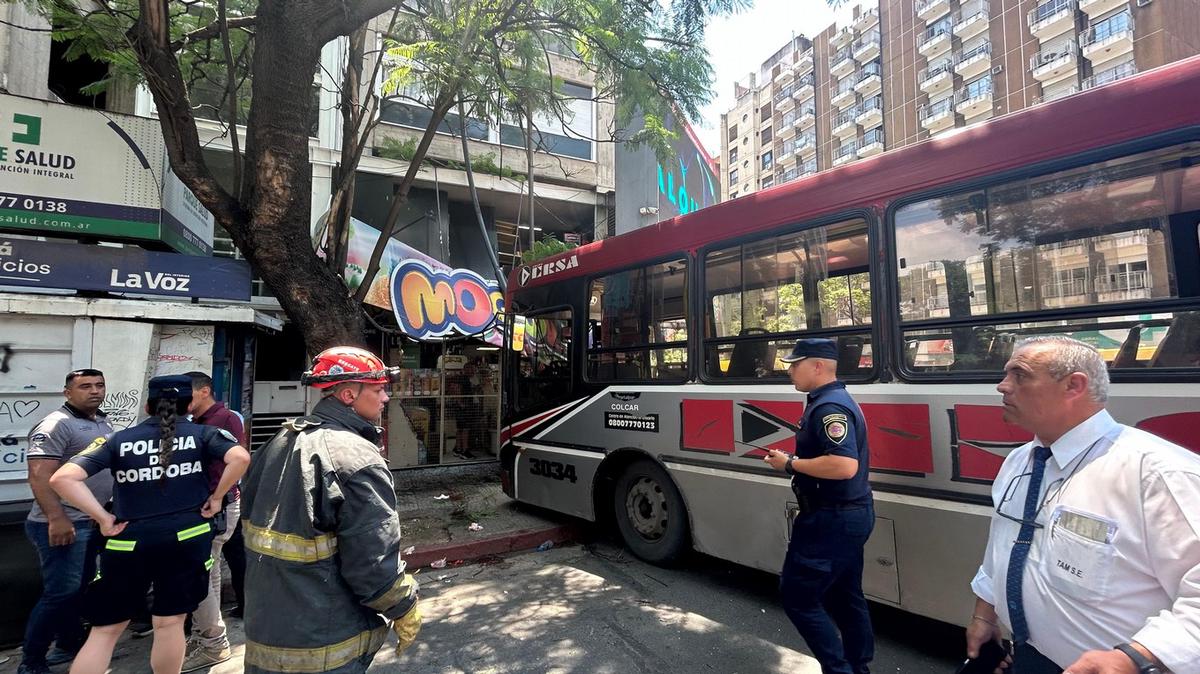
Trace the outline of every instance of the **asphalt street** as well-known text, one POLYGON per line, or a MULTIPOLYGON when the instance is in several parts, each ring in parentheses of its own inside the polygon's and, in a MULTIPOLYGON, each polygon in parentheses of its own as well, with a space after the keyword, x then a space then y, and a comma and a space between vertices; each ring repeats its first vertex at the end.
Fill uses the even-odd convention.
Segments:
MULTIPOLYGON (((417 644, 398 658, 385 645, 370 672, 485 673, 530 672, 580 673, 629 672, 781 672, 819 674, 819 669, 777 603, 777 577, 696 554, 679 569, 664 569, 642 563, 621 548, 603 543, 526 554, 462 567, 422 571, 422 608, 426 621, 417 644)), ((882 607, 873 607, 878 641, 874 672, 950 673, 961 659, 962 629, 882 607)))
MULTIPOLYGON (((448 674, 687 672, 819 674, 819 669, 778 604, 777 577, 694 553, 679 569, 666 569, 644 564, 618 545, 602 542, 481 560, 475 563, 418 571, 425 622, 417 643, 400 657, 394 655, 394 637, 376 657, 371 674, 413 673, 448 674)), ((879 606, 872 606, 878 646, 873 673, 949 674, 962 659, 962 629, 879 606)), ((127 633, 118 644, 111 667, 112 674, 146 673, 151 639, 132 639, 127 633)), ((207 670, 207 674, 240 674, 245 639, 241 620, 227 618, 234 658, 207 670)), ((20 652, 8 649, 9 662, 0 664, 0 674, 13 674, 20 652)))

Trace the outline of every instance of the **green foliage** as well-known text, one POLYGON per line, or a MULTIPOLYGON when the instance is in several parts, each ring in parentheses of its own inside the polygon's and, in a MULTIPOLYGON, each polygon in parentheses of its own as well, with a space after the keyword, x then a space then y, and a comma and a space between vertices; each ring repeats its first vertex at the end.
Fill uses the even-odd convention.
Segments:
POLYGON ((531 249, 522 253, 522 262, 525 264, 531 264, 539 260, 576 248, 576 244, 572 244, 566 243, 550 235, 546 235, 540 240, 535 242, 531 249))
MULTIPOLYGON (((50 38, 67 45, 63 58, 70 63, 84 56, 109 65, 108 77, 83 86, 81 93, 95 95, 107 90, 116 81, 145 82, 145 76, 128 42, 127 34, 139 11, 138 0, 107 0, 108 11, 82 9, 64 0, 29 0, 28 5, 43 15, 55 27, 50 38)), ((228 115, 227 81, 229 73, 219 35, 187 43, 184 36, 217 21, 216 2, 208 3, 171 3, 167 6, 170 13, 169 27, 171 40, 180 44, 179 63, 189 94, 189 100, 198 118, 225 119, 228 115)), ((230 29, 230 44, 235 64, 236 91, 239 101, 239 123, 246 123, 250 104, 249 70, 253 54, 253 37, 250 32, 230 29)), ((256 0, 226 0, 229 19, 253 14, 257 5, 256 0)))
POLYGON ((399 139, 392 137, 385 137, 380 146, 376 148, 376 154, 381 157, 394 160, 403 161, 410 161, 415 157, 416 151, 417 139, 414 137, 399 139))
POLYGON ((668 0, 640 4, 625 0, 477 0, 470 2, 426 0, 414 3, 420 10, 400 17, 387 44, 390 68, 384 80, 384 93, 428 104, 443 96, 463 100, 470 118, 486 120, 523 120, 528 109, 534 113, 536 132, 539 118, 571 129, 573 96, 563 90, 563 74, 576 81, 594 81, 593 96, 598 101, 615 102, 616 128, 601 130, 600 141, 613 140, 616 134, 633 146, 648 145, 664 161, 673 157, 671 142, 678 137, 662 123, 671 114, 694 120, 708 99, 712 73, 703 44, 706 16, 746 8, 748 0, 668 0), (623 132, 639 111, 646 119, 642 128, 632 133, 623 132))

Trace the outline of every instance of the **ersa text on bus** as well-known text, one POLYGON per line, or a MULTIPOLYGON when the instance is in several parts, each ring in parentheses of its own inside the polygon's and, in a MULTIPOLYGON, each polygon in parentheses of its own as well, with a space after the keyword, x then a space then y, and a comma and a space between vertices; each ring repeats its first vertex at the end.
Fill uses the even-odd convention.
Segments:
POLYGON ((525 266, 520 269, 520 285, 524 285, 533 280, 545 277, 579 266, 577 255, 573 255, 564 260, 562 259, 549 262, 525 266))

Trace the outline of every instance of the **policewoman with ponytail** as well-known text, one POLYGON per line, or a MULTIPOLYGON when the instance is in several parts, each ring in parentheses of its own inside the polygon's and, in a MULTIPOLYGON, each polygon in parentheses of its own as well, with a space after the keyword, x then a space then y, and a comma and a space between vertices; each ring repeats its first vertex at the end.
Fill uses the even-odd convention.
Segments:
POLYGON ((179 674, 185 655, 184 619, 207 594, 211 543, 214 533, 213 516, 222 510, 224 495, 246 471, 251 457, 232 435, 222 429, 192 423, 185 417, 192 396, 190 377, 169 376, 150 379, 147 410, 152 415, 142 423, 97 441, 66 463, 50 478, 51 486, 65 500, 94 518, 106 539, 96 579, 89 585, 85 597, 85 614, 93 628, 70 669, 72 674, 102 674, 108 667, 115 644, 153 585, 152 623, 155 629, 150 668, 157 674, 179 674), (113 513, 108 513, 86 488, 84 480, 106 469, 114 476, 113 513), (207 465, 222 461, 225 467, 217 488, 210 494, 207 465))

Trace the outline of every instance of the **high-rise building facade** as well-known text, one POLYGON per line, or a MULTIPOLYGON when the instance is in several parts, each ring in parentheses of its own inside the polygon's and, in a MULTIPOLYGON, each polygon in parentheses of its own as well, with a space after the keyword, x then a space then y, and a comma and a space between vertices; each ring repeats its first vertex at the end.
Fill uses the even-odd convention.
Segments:
POLYGON ((734 198, 806 175, 940 135, 1000 115, 1073 94, 1200 53, 1200 0, 882 0, 877 7, 855 7, 846 23, 831 25, 814 38, 796 36, 735 87, 736 105, 721 118, 722 198, 734 198))

